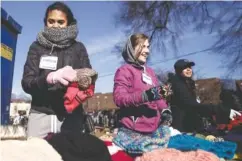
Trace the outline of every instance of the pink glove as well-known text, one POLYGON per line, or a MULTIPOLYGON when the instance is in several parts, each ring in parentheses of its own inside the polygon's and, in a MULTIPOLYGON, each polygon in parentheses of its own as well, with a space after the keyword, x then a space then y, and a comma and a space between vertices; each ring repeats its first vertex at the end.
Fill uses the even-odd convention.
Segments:
POLYGON ((66 86, 70 83, 69 82, 73 81, 75 79, 76 75, 76 71, 70 66, 66 66, 54 72, 49 73, 46 79, 48 84, 53 84, 60 83, 66 86))

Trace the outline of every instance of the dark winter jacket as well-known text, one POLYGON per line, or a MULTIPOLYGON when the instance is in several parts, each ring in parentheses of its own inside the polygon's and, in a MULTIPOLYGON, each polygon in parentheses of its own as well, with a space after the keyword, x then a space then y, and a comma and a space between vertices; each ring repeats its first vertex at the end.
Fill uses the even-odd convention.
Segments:
MULTIPOLYGON (((63 101, 64 103, 63 97, 66 91, 66 87, 65 87, 60 84, 51 85, 47 84, 46 79, 47 75, 52 71, 50 70, 40 69, 39 66, 41 56, 48 55, 50 54, 51 50, 41 46, 37 41, 32 43, 29 50, 26 62, 24 66, 24 69, 22 81, 22 86, 24 91, 32 96, 31 109, 37 112, 49 114, 56 114, 61 121, 66 114, 63 101)), ((85 46, 80 42, 76 42, 69 47, 64 49, 54 48, 52 54, 58 57, 57 70, 67 65, 71 66, 75 69, 87 67, 87 68, 91 68, 90 62, 88 56, 85 46)))
POLYGON ((216 119, 217 123, 228 123, 229 119, 229 117, 230 109, 220 106, 222 105, 202 104, 198 103, 195 91, 195 82, 191 79, 187 79, 177 75, 171 74, 169 74, 169 81, 172 85, 172 88, 173 94, 171 98, 171 107, 173 118, 173 127, 183 132, 190 132, 201 131, 203 128, 202 117, 207 117, 216 116, 216 119))

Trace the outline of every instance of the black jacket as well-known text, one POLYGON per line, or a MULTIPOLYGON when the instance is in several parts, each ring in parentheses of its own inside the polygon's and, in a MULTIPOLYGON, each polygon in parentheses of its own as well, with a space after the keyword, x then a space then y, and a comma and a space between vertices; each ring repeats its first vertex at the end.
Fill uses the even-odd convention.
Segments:
POLYGON ((172 112, 173 120, 172 126, 177 129, 183 132, 190 132, 201 131, 203 128, 202 117, 210 117, 213 115, 217 116, 216 117, 216 122, 219 123, 228 123, 229 119, 229 117, 230 109, 224 107, 220 105, 205 104, 201 104, 197 102, 196 94, 192 91, 195 90, 195 82, 191 79, 185 79, 182 77, 177 75, 171 74, 169 74, 169 81, 172 85, 172 89, 173 93, 170 104, 171 104, 171 108, 172 112))
MULTIPOLYGON (((66 112, 64 106, 64 101, 63 97, 66 91, 66 87, 62 86, 61 84, 49 85, 47 84, 46 79, 47 75, 52 71, 50 70, 40 69, 39 66, 41 56, 50 54, 51 50, 41 46, 37 41, 32 43, 29 50, 26 62, 24 66, 24 69, 22 81, 22 86, 24 91, 32 96, 31 109, 38 112, 49 114, 56 114, 60 120, 65 116, 66 112)), ((91 68, 90 62, 88 56, 85 46, 80 42, 76 42, 69 47, 64 49, 54 48, 52 54, 58 57, 57 70, 67 65, 71 66, 75 69, 86 67, 91 68)))

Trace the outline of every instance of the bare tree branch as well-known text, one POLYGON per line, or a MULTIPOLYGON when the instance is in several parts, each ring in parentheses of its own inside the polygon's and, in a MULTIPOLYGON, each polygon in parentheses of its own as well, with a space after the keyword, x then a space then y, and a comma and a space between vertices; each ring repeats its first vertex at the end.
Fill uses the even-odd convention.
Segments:
POLYGON ((229 2, 222 1, 220 2, 196 1, 192 2, 188 1, 134 1, 129 2, 125 1, 121 5, 119 14, 117 16, 118 23, 125 26, 126 30, 126 34, 129 34, 137 32, 143 32, 149 36, 151 41, 151 46, 155 47, 165 55, 168 47, 173 49, 173 53, 177 54, 177 43, 181 34, 182 36, 188 27, 195 31, 202 32, 207 32, 211 34, 215 33, 218 34, 218 41, 211 46, 213 52, 217 53, 225 57, 231 57, 226 65, 229 69, 230 72, 237 71, 234 69, 242 68, 242 52, 241 54, 242 46, 242 2, 237 1, 229 2), (170 40, 168 44, 164 42, 170 40))

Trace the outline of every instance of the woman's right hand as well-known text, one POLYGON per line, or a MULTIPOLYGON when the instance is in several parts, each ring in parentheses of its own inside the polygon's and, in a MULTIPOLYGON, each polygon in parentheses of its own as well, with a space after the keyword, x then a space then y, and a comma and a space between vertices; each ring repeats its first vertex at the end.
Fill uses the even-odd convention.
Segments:
POLYGON ((150 89, 145 91, 145 93, 148 99, 148 101, 152 101, 161 99, 161 98, 169 100, 169 97, 172 95, 171 84, 165 84, 167 85, 162 85, 150 88, 150 89))
POLYGON ((47 81, 47 83, 52 84, 60 83, 66 86, 76 78, 76 71, 70 66, 66 66, 62 68, 61 68, 54 72, 49 73, 46 79, 47 81))

